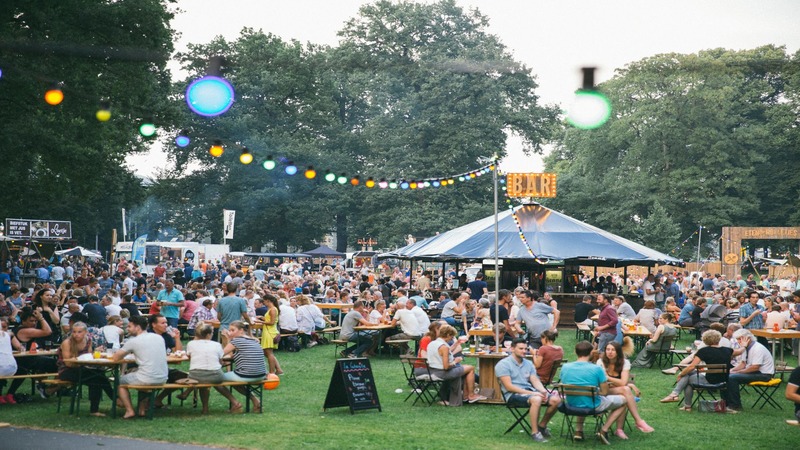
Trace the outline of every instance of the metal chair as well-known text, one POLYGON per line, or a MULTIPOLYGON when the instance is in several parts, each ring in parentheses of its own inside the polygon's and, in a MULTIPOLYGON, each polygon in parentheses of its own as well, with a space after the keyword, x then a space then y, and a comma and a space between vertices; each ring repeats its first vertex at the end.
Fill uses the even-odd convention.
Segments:
MULTIPOLYGON (((567 434, 566 438, 571 439, 574 443, 575 429, 573 422, 573 417, 591 417, 595 419, 595 434, 599 432, 602 428, 606 411, 600 411, 596 410, 595 401, 599 395, 599 387, 595 386, 585 386, 566 384, 558 384, 558 391, 562 400, 557 409, 564 415, 564 423, 566 423, 567 434), (589 397, 593 406, 589 408, 570 406, 570 398, 574 399, 576 397, 589 397)), ((562 424, 562 436, 564 432, 564 428, 562 424)))
MULTIPOLYGON (((531 434, 531 430, 530 423, 526 419, 530 409, 529 405, 520 406, 517 404, 511 404, 504 398, 504 403, 506 407, 510 412, 515 420, 510 427, 506 430, 504 434, 507 434, 520 425, 527 434, 531 434)), ((502 383, 498 377, 498 384, 502 386, 502 383)))
POLYGON ((758 397, 752 407, 754 409, 760 404, 759 410, 768 404, 778 409, 782 409, 781 405, 774 400, 773 396, 782 383, 782 378, 773 378, 768 381, 754 381, 747 384, 755 390, 758 395, 758 397))
POLYGON ((435 403, 440 394, 444 380, 432 375, 430 368, 425 358, 405 357, 400 358, 408 384, 411 388, 411 392, 404 401, 407 401, 416 394, 416 398, 412 404, 413 407, 417 402, 421 400, 430 406, 435 403), (416 374, 415 369, 423 369, 421 374, 416 374))

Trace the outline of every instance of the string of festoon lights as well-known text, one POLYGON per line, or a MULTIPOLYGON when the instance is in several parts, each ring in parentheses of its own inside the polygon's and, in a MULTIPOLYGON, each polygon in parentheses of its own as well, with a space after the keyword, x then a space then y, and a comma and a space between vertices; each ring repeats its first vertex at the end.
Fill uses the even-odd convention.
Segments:
POLYGON ((698 234, 699 230, 700 229, 696 230, 691 234, 681 243, 673 249, 670 253, 673 254, 684 247, 685 247, 688 241, 698 234))
MULTIPOLYGON (((389 178, 357 174, 352 176, 345 173, 338 174, 328 169, 321 174, 311 165, 300 164, 286 158, 276 158, 272 155, 268 155, 261 163, 261 167, 268 172, 281 169, 287 176, 294 176, 302 172, 302 176, 309 180, 314 180, 320 178, 330 183, 339 185, 362 186, 366 188, 413 190, 454 186, 458 182, 467 182, 481 177, 494 171, 497 165, 494 159, 482 166, 467 172, 420 178, 389 178)), ((255 159, 253 153, 248 147, 243 146, 238 160, 245 165, 253 163, 255 159)), ((220 157, 224 152, 224 147, 222 141, 218 140, 209 147, 209 153, 216 158, 220 157)), ((185 135, 181 134, 176 139, 176 144, 180 145, 178 140, 185 135)))

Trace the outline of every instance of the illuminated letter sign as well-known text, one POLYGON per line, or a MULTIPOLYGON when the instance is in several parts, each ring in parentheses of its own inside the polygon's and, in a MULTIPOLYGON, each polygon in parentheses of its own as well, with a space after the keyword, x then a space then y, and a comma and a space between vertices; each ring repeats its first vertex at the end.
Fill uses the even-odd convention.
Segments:
POLYGON ((556 174, 552 173, 507 173, 507 195, 510 197, 525 197, 552 198, 556 197, 556 174))

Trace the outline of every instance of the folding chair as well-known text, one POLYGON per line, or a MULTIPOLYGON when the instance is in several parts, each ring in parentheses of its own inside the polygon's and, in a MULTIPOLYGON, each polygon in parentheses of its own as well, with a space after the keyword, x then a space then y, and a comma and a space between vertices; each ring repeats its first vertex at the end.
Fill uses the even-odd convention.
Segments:
POLYGON ((557 387, 555 382, 555 378, 558 370, 564 363, 569 362, 565 359, 564 359, 554 361, 549 374, 549 377, 546 383, 543 383, 546 389, 548 385, 551 386, 548 390, 552 393, 556 391, 557 387))
POLYGON ((404 401, 407 401, 416 394, 416 398, 412 404, 413 407, 417 402, 421 400, 430 406, 435 403, 440 394, 444 380, 432 375, 426 359, 424 358, 400 357, 405 376, 409 385, 412 389, 411 392, 404 401), (423 369, 421 374, 416 374, 415 369, 423 369))
MULTIPOLYGON (((526 433, 530 435, 532 430, 531 430, 529 421, 526 420, 530 410, 530 406, 528 405, 521 406, 509 404, 504 395, 504 403, 506 407, 511 413, 515 420, 511 426, 506 430, 504 434, 507 434, 519 425, 521 426, 526 433)), ((498 385, 502 385, 500 381, 498 377, 498 385)))
POLYGON ((660 369, 662 369, 664 364, 667 363, 671 366, 673 365, 673 357, 674 355, 671 351, 673 342, 676 338, 676 336, 670 337, 664 337, 661 339, 661 343, 658 349, 648 351, 655 354, 654 366, 655 365, 660 369))
MULTIPOLYGON (((569 397, 587 397, 591 399, 593 406, 595 400, 599 395, 599 387, 595 386, 585 386, 565 384, 558 384, 558 391, 562 400, 557 409, 564 415, 564 421, 567 425, 567 434, 566 438, 571 439, 574 443, 575 429, 573 422, 573 417, 591 417, 595 419, 595 434, 601 430, 604 422, 605 411, 597 411, 595 407, 590 408, 576 407, 569 405, 569 397)), ((562 424, 562 436, 564 432, 564 428, 562 424)))
POLYGON ((773 396, 778 389, 782 382, 782 378, 773 378, 768 381, 755 381, 748 383, 756 392, 759 395, 752 407, 754 409, 760 404, 762 405, 758 408, 761 409, 768 404, 779 409, 782 409, 781 405, 776 402, 773 398, 773 396))
POLYGON ((708 393, 712 399, 717 400, 715 392, 719 392, 722 398, 722 392, 727 391, 727 380, 729 372, 729 368, 727 364, 710 364, 705 366, 703 371, 706 375, 713 374, 722 375, 725 381, 718 383, 711 383, 703 382, 700 378, 702 367, 698 367, 695 374, 689 376, 694 378, 694 380, 690 379, 689 383, 696 395, 692 403, 693 408, 701 399, 705 400, 704 394, 708 393))

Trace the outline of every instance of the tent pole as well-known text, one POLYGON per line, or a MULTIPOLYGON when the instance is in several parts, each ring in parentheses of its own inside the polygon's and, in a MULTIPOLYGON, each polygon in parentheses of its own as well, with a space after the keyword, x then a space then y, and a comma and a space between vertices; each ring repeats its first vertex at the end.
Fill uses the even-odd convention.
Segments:
POLYGON ((498 352, 500 348, 499 333, 499 327, 497 326, 499 322, 499 287, 500 283, 499 276, 499 264, 498 255, 499 251, 498 224, 498 179, 497 175, 498 169, 495 159, 495 168, 493 171, 494 208, 494 256, 495 286, 495 318, 494 322, 495 328, 495 347, 498 352))

